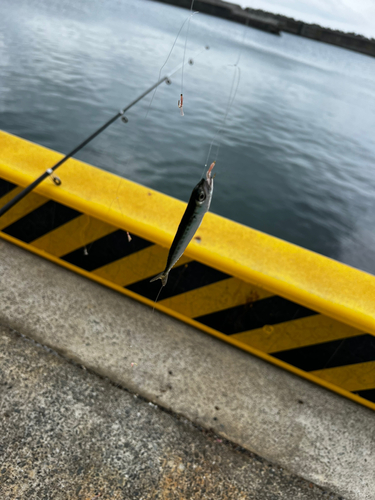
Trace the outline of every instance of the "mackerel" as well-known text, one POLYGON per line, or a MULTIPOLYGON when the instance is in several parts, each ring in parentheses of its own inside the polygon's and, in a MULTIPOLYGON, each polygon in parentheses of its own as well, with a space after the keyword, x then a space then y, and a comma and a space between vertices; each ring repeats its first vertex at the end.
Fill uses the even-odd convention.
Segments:
POLYGON ((166 284, 168 279, 169 273, 173 267, 181 257, 200 225, 206 212, 209 210, 213 192, 213 178, 211 174, 212 170, 215 166, 215 162, 213 162, 206 173, 206 177, 201 179, 192 192, 186 209, 184 213, 173 241, 169 253, 165 270, 150 280, 152 282, 161 279, 163 288, 166 284))

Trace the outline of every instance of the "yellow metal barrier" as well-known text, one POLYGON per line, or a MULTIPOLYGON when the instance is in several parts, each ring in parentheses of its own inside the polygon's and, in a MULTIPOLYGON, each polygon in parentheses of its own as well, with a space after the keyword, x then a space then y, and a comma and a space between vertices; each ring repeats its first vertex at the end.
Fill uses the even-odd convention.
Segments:
MULTIPOLYGON (((236 346, 375 410, 375 277, 309 251, 215 215, 209 212, 184 256, 170 274, 168 283, 155 307, 236 346)), ((170 245, 186 205, 179 201, 71 158, 58 172, 63 184, 59 187, 47 179, 23 200, 0 218, 0 236, 81 274, 152 306, 160 285, 148 280, 164 269, 170 245), (128 241, 126 231, 132 234, 132 242, 128 241)), ((57 153, 0 131, 0 207, 62 156, 57 153)))

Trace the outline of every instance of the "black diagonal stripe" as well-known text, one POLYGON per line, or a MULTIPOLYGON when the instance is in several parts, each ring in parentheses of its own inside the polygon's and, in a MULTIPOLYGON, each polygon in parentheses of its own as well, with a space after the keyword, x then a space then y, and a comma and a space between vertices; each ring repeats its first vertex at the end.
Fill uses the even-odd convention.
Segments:
POLYGON ((227 335, 231 335, 249 330, 260 328, 266 325, 272 325, 317 314, 315 312, 302 306, 278 296, 273 296, 261 300, 230 308, 202 316, 193 319, 200 322, 227 335))
POLYGON ((375 337, 369 334, 364 334, 354 337, 346 338, 288 350, 271 353, 271 355, 275 357, 305 371, 313 371, 371 361, 375 361, 375 337))
POLYGON ((359 391, 355 391, 354 394, 356 394, 361 397, 375 403, 375 388, 373 389, 371 389, 359 391))
POLYGON ((129 243, 126 231, 121 230, 117 230, 91 243, 85 247, 82 247, 62 257, 63 260, 81 268, 87 271, 91 271, 148 247, 152 245, 150 241, 143 239, 132 234, 132 238, 129 243), (88 253, 84 252, 86 248, 88 253))
POLYGON ((81 213, 65 205, 64 205, 51 200, 41 206, 5 228, 2 231, 7 234, 27 243, 29 243, 79 216, 81 213))
MULTIPOLYGON (((178 266, 174 268, 170 271, 167 284, 162 291, 159 298, 161 300, 168 298, 229 278, 230 276, 213 268, 195 261, 193 261, 184 265, 178 266)), ((161 283, 159 280, 151 283, 149 278, 125 287, 128 289, 149 299, 154 300, 160 288, 161 283)))
POLYGON ((4 196, 9 192, 14 189, 17 185, 5 180, 1 178, 0 179, 0 198, 4 196))

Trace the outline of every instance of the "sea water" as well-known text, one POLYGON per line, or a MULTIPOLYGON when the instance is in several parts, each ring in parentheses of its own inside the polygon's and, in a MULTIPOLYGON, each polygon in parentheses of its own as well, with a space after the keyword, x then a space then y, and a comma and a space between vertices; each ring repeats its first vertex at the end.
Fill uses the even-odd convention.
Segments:
MULTIPOLYGON (((157 90, 150 108, 151 94, 127 113, 128 123, 118 121, 80 152, 77 157, 104 169, 186 201, 201 175, 211 142, 223 124, 237 61, 240 74, 238 90, 223 130, 213 145, 209 162, 217 158, 214 196, 211 207, 213 212, 375 274, 375 59, 337 47, 283 33, 277 36, 214 17, 198 14, 191 18, 185 58, 193 57, 195 63, 184 68, 184 118, 176 105, 181 91, 181 70, 171 78, 171 85, 164 84, 157 90)), ((44 0, 2 0, 0 7, 0 128, 63 153, 70 151, 110 117, 134 99, 156 81, 181 25, 189 15, 189 11, 149 0, 62 0, 55 2, 44 0)), ((187 23, 162 73, 166 74, 183 61, 187 23)), ((126 198, 120 205, 126 211, 126 198)), ((64 178, 64 166, 58 174, 64 178)))

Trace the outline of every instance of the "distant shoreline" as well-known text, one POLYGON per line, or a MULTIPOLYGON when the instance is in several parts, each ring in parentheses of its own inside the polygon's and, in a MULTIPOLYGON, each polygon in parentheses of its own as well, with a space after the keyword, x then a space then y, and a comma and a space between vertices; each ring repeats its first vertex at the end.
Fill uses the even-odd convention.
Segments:
MULTIPOLYGON (((220 0, 195 0, 194 5, 194 10, 230 20, 236 22, 277 35, 283 31, 296 35, 338 46, 364 54, 375 57, 375 39, 370 39, 354 33, 347 33, 337 30, 322 27, 315 24, 311 24, 278 14, 275 14, 258 9, 247 8, 243 10, 241 6, 220 0)), ((155 0, 157 1, 178 6, 189 9, 191 8, 191 0, 155 0)))

